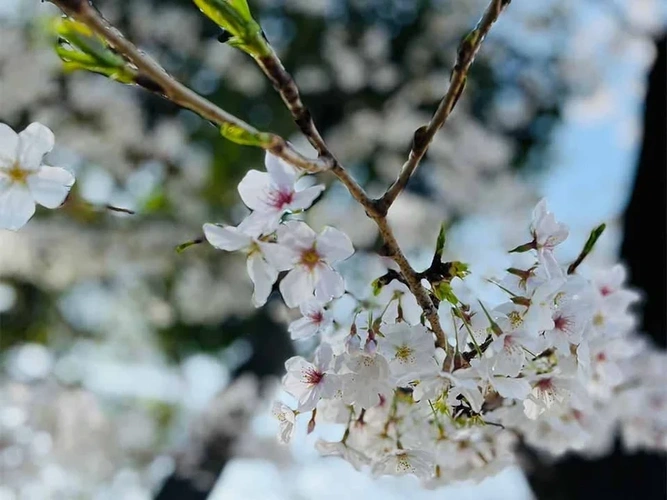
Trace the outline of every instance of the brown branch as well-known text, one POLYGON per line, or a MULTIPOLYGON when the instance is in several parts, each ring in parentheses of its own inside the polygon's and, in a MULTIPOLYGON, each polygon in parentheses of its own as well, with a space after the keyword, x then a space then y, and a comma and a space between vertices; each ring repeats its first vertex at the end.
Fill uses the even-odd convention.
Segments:
MULTIPOLYGON (((89 0, 50 0, 70 17, 88 26, 92 31, 105 40, 114 49, 136 67, 139 72, 138 84, 185 108, 190 110, 218 126, 231 125, 256 137, 261 133, 250 125, 207 100, 179 82, 166 72, 158 63, 128 40, 101 15, 89 0)), ((295 150, 281 137, 273 134, 267 134, 269 140, 261 146, 289 163, 309 172, 319 172, 330 169, 330 163, 321 159, 308 159, 295 150)))
POLYGON ((475 28, 463 40, 458 48, 456 61, 451 76, 448 90, 438 107, 430 122, 416 130, 414 134, 409 158, 402 167, 398 177, 378 201, 378 206, 381 211, 386 213, 395 200, 407 185, 409 180, 418 167, 437 131, 443 126, 457 103, 465 88, 469 70, 484 39, 506 6, 510 4, 511 0, 492 0, 475 28))
POLYGON ((256 58, 256 62, 272 83, 290 112, 295 122, 314 148, 318 151, 318 155, 333 159, 333 155, 330 151, 315 125, 310 112, 301 99, 300 92, 293 78, 286 70, 271 46, 270 55, 256 58))
MULTIPOLYGON (((333 156, 316 128, 308 111, 303 104, 294 81, 275 55, 266 59, 257 60, 272 81, 302 131, 320 154, 320 158, 313 160, 304 157, 278 136, 270 134, 271 142, 264 148, 289 163, 308 172, 331 171, 346 187, 353 198, 363 206, 368 216, 375 221, 384 240, 390 257, 396 262, 410 290, 414 295, 437 338, 436 345, 446 349, 447 343, 445 334, 440 324, 437 309, 421 282, 419 275, 411 266, 400 248, 386 219, 386 212, 376 200, 372 200, 364 190, 333 156)), ((138 84, 187 109, 218 125, 230 124, 254 135, 260 134, 255 128, 203 98, 173 78, 155 61, 125 38, 121 33, 107 22, 88 0, 50 0, 66 14, 76 20, 85 24, 137 68, 139 72, 138 84)))

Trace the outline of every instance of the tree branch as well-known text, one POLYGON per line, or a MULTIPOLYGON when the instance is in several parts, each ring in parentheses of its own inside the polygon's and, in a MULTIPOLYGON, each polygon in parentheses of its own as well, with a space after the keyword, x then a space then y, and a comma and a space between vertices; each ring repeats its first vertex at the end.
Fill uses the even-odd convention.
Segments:
MULTIPOLYGON (((445 334, 440 324, 437 309, 416 273, 401 250, 386 219, 386 214, 376 200, 371 199, 364 190, 334 157, 314 125, 310 114, 301 101, 298 88, 273 51, 271 56, 257 61, 274 84, 300 128, 320 154, 320 158, 313 160, 306 158, 296 151, 281 137, 271 134, 265 134, 271 139, 261 146, 290 164, 309 172, 329 170, 345 185, 353 198, 363 206, 368 216, 375 221, 384 240, 389 254, 397 264, 410 290, 416 298, 437 338, 436 345, 446 349, 447 343, 445 334)), ((67 15, 86 25, 138 69, 140 78, 139 84, 148 89, 220 126, 231 125, 253 135, 261 134, 256 129, 197 94, 173 78, 155 61, 129 41, 98 12, 89 0, 50 0, 67 15)))
POLYGON ((306 107, 301 99, 300 92, 295 82, 292 77, 286 70, 272 47, 271 46, 270 55, 256 58, 256 62, 272 83, 290 112, 295 122, 314 148, 318 151, 319 155, 333 159, 333 155, 328 148, 315 125, 310 112, 306 107))
POLYGON ((295 150, 282 138, 274 134, 263 134, 250 125, 197 94, 179 82, 166 72, 158 63, 128 40, 115 28, 109 24, 106 20, 88 0, 50 0, 67 15, 89 27, 92 31, 106 41, 115 50, 135 66, 139 72, 137 83, 182 107, 190 110, 220 127, 232 126, 254 136, 265 136, 267 141, 262 141, 262 147, 289 163, 309 172, 318 172, 331 168, 331 162, 321 159, 314 160, 307 158, 295 150))
POLYGON ((408 159, 402 167, 398 177, 378 201, 378 206, 380 210, 386 213, 400 193, 405 189, 409 180, 418 167, 437 131, 443 126, 457 103, 465 88, 469 70, 484 39, 506 6, 510 4, 511 0, 492 0, 475 28, 463 39, 458 48, 456 61, 451 75, 449 88, 429 123, 415 131, 410 152, 408 159))

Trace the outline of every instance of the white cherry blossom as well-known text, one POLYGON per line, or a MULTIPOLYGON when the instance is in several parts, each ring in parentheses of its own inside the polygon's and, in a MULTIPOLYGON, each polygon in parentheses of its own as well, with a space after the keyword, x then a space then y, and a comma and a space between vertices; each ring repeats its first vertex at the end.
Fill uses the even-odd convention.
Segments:
POLYGON ((242 200, 253 212, 248 218, 246 224, 251 227, 260 234, 269 234, 277 228, 282 216, 287 212, 295 212, 307 209, 324 189, 324 185, 319 185, 298 189, 296 184, 300 176, 296 169, 277 157, 267 152, 265 159, 266 173, 255 170, 249 170, 239 184, 238 190, 242 200))
POLYGON ((373 476, 378 476, 387 474, 394 475, 398 475, 413 474, 421 479, 429 479, 434 474, 435 466, 435 458, 431 453, 420 450, 410 450, 398 449, 388 454, 373 464, 372 469, 373 476))
POLYGON ((434 335, 422 325, 411 326, 405 323, 392 324, 382 328, 383 337, 379 338, 378 343, 379 352, 387 358, 392 373, 396 378, 404 381, 413 376, 417 376, 427 371, 431 371, 437 367, 434 357, 435 352, 434 335))
POLYGON ((288 359, 285 364, 286 372, 283 382, 285 389, 297 399, 299 403, 298 411, 303 413, 313 410, 321 398, 329 398, 333 396, 338 387, 338 376, 329 372, 333 356, 331 348, 328 344, 324 343, 317 350, 313 363, 308 362, 304 358, 297 356, 288 359))
POLYGON ((293 435, 296 415, 294 411, 286 405, 279 402, 275 402, 272 408, 272 415, 279 421, 280 429, 278 437, 280 442, 284 444, 289 443, 293 435))
POLYGON ((221 226, 207 222, 203 227, 204 234, 209 243, 216 248, 227 251, 243 251, 247 256, 247 271, 254 285, 254 292, 252 298, 255 307, 260 307, 265 304, 272 290, 273 285, 277 279, 279 269, 271 263, 280 261, 279 256, 283 249, 277 244, 261 240, 247 232, 247 228, 242 223, 239 227, 227 226, 221 226))
POLYGON ((342 458, 349 462, 356 470, 360 470, 363 466, 368 464, 370 460, 361 452, 349 446, 344 442, 329 442, 320 439, 315 443, 315 447, 322 456, 337 456, 342 458))
POLYGON ((340 297, 346 290, 342 276, 332 268, 333 264, 346 259, 355 252, 347 235, 332 227, 325 227, 320 234, 315 233, 306 223, 299 221, 290 221, 278 227, 278 243, 288 251, 280 255, 275 255, 281 269, 291 269, 280 284, 280 290, 287 307, 295 307, 305 301, 313 299, 313 295, 319 301, 326 302, 334 298, 340 297))
POLYGON ((43 157, 52 150, 54 143, 54 135, 50 129, 40 123, 33 123, 17 135, 7 124, 0 123, 0 228, 17 230, 24 226, 34 214, 36 203, 52 210, 62 205, 75 181, 74 176, 66 169, 41 164, 43 157))
POLYGON ((302 303, 300 309, 302 317, 290 323, 288 330, 291 335, 291 338, 296 340, 310 337, 318 333, 324 333, 331 329, 333 325, 333 317, 331 311, 327 310, 322 303, 314 299, 302 303))
POLYGON ((537 251, 538 257, 550 274, 555 275, 562 274, 560 267, 553 254, 553 249, 567 238, 569 231, 566 225, 556 221, 554 214, 548 211, 546 200, 543 199, 538 203, 533 212, 533 216, 530 229, 537 251))

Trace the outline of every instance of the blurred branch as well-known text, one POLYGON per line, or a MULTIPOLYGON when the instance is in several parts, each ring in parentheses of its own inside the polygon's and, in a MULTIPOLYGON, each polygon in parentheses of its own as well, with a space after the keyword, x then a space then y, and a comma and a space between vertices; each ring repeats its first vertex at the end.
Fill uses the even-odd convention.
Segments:
POLYGON ((457 103, 465 88, 469 70, 484 39, 504 9, 510 4, 511 0, 492 0, 476 27, 463 39, 458 48, 456 61, 451 75, 449 88, 428 125, 421 127, 415 131, 408 160, 402 167, 398 177, 378 202, 380 209, 386 213, 395 200, 407 185, 408 181, 414 173, 438 130, 443 126, 457 103))
POLYGON ((89 27, 94 33, 109 43, 110 46, 135 66, 139 72, 137 84, 154 92, 179 105, 196 113, 220 127, 223 132, 229 129, 229 134, 238 136, 242 134, 258 139, 257 144, 289 163, 309 172, 317 172, 329 169, 329 164, 321 159, 314 160, 306 158, 295 150, 282 138, 274 134, 264 134, 235 116, 230 114, 188 88, 173 78, 158 63, 128 40, 102 16, 89 0, 50 0, 67 15, 89 27))

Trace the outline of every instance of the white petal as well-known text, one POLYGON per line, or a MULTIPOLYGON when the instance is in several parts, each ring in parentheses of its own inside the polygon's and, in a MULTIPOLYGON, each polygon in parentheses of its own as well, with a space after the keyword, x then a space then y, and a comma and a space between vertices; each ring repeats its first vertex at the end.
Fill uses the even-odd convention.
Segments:
POLYGON ((318 236, 316 242, 316 247, 318 251, 324 258, 327 262, 332 263, 344 260, 351 256, 354 252, 353 246, 347 235, 338 229, 331 227, 326 227, 318 236))
POLYGON ((321 193, 325 189, 325 185, 317 185, 305 189, 301 191, 296 192, 292 201, 289 206, 289 210, 304 210, 310 207, 315 200, 321 193))
POLYGON ((203 227, 204 234, 209 243, 216 248, 228 251, 236 251, 248 247, 252 242, 252 238, 232 226, 220 226, 210 223, 205 223, 203 227))
POLYGON ((531 391, 531 385, 524 379, 520 379, 501 377, 492 377, 491 382, 496 390, 502 397, 523 400, 526 398, 531 391))
POLYGON ((331 347, 328 343, 321 343, 315 354, 314 360, 314 364, 318 370, 322 372, 326 371, 329 367, 333 358, 333 351, 331 347))
POLYGON ((273 285, 277 278, 278 272, 269 265, 258 252, 250 255, 247 261, 247 270, 249 275, 255 286, 253 296, 253 303, 256 307, 260 307, 265 304, 272 290, 273 285))
POLYGON ((327 302, 332 299, 340 297, 345 291, 345 284, 341 275, 329 267, 325 266, 320 268, 319 277, 315 287, 315 297, 322 302, 327 302))
POLYGON ((303 301, 310 299, 313 295, 313 285, 310 273, 300 268, 295 268, 290 271, 280 283, 280 291, 287 306, 291 308, 296 307, 303 301))
POLYGON ((304 222, 295 220, 291 220, 280 226, 277 232, 278 242, 294 248, 309 248, 316 242, 317 234, 304 222))
POLYGON ((244 204, 252 210, 266 211, 270 208, 267 204, 267 194, 271 188, 271 179, 269 174, 250 169, 238 185, 238 191, 244 204))
POLYGON ((270 211, 266 212, 262 211, 254 211, 249 215, 239 224, 238 229, 247 234, 254 237, 271 234, 278 228, 282 215, 282 213, 278 211, 270 211))
POLYGON ((265 165, 266 169, 274 183, 279 186, 293 188, 295 182, 297 177, 297 173, 295 169, 278 157, 267 151, 265 158, 265 165))
POLYGON ((28 188, 23 184, 11 182, 7 179, 0 178, 0 228, 8 229, 16 231, 25 225, 35 212, 35 204, 28 188))
POLYGON ((74 177, 68 170, 58 167, 42 166, 36 173, 28 177, 28 186, 35 201, 46 208, 54 209, 62 205, 75 181, 74 177))
POLYGON ((22 169, 27 170, 35 170, 39 168, 43 157, 54 148, 55 139, 52 131, 47 127, 39 123, 32 123, 19 134, 19 141, 17 157, 22 169))
POLYGON ((315 324, 311 319, 306 317, 302 317, 294 321, 289 325, 288 330, 291 336, 291 339, 296 340, 307 338, 313 335, 318 331, 319 325, 315 324))
POLYGON ((303 393, 299 399, 298 411, 302 413, 312 411, 317 405, 321 397, 323 387, 324 379, 326 379, 327 375, 324 375, 323 380, 317 385, 313 386, 309 388, 303 393))
POLYGON ((299 253, 288 247, 279 244, 266 242, 259 242, 260 249, 265 258, 273 267, 279 271, 284 271, 292 269, 298 261, 299 253))
POLYGON ((10 127, 4 123, 0 123, 0 168, 10 168, 17 159, 18 144, 19 142, 18 134, 10 127))

